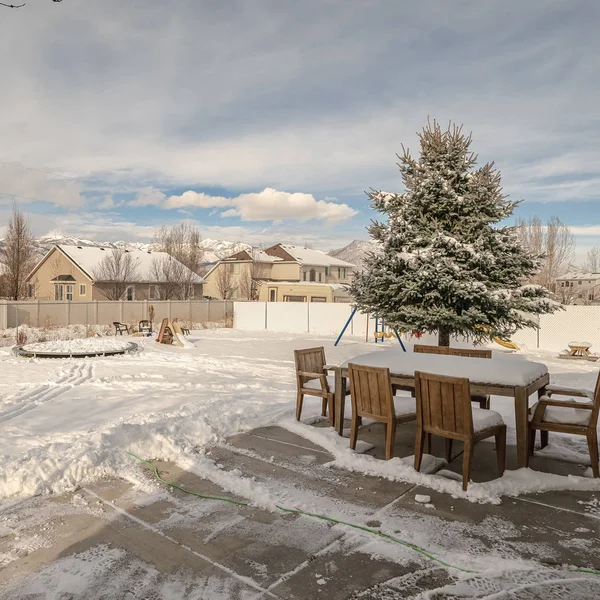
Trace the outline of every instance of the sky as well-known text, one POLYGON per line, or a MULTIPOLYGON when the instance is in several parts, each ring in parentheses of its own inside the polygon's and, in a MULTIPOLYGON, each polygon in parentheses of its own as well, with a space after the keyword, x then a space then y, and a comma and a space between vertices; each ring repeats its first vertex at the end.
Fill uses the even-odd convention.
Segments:
POLYGON ((504 190, 514 200, 524 200, 515 213, 520 218, 557 216, 571 226, 577 237, 579 259, 600 240, 600 3, 595 0, 423 0, 416 2, 393 0, 207 0, 104 0, 98 3, 87 0, 30 0, 18 10, 0 7, 0 237, 13 202, 28 215, 36 236, 52 232, 104 241, 149 241, 160 226, 188 220, 199 227, 204 237, 261 244, 287 242, 328 250, 368 236, 365 228, 374 214, 364 190, 402 191, 396 157, 403 145, 417 151, 417 136, 429 117, 461 124, 473 134, 473 148, 482 163, 492 160, 501 171, 504 190))

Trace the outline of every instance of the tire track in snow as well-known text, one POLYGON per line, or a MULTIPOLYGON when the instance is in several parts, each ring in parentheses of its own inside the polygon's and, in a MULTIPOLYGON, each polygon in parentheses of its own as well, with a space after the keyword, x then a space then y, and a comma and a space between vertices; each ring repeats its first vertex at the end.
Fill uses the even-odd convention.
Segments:
POLYGON ((42 385, 22 395, 15 398, 10 408, 0 412, 0 423, 5 423, 21 415, 62 395, 69 390, 90 380, 93 376, 93 363, 73 364, 61 377, 54 382, 42 385))

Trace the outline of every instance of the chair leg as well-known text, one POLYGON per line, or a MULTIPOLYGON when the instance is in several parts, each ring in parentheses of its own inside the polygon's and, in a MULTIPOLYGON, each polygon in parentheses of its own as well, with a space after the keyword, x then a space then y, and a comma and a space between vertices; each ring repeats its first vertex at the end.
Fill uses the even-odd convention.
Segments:
POLYGON ((496 446, 497 460, 498 468, 500 476, 502 476, 505 470, 506 448, 506 437, 507 429, 505 425, 504 427, 500 428, 498 432, 495 436, 496 446))
POLYGON ((599 478, 600 476, 599 454, 597 434, 596 430, 593 430, 588 433, 587 438, 590 456, 592 470, 594 478, 599 478))
POLYGON ((490 408, 490 398, 488 397, 485 399, 480 401, 480 408, 483 409, 489 410, 490 408))
POLYGON ((548 431, 540 430, 541 440, 541 448, 545 448, 548 444, 549 440, 549 433, 548 431))
POLYGON ((428 433, 425 437, 424 451, 427 455, 432 453, 432 434, 428 433))
POLYGON ((299 422, 300 421, 303 404, 303 394, 299 392, 298 392, 297 396, 296 411, 296 418, 299 422))
POLYGON ((425 440, 426 434, 419 428, 417 428, 415 443, 415 458, 414 467, 416 471, 419 471, 422 461, 425 440))
POLYGON ((350 449, 355 450, 357 442, 358 434, 358 419, 354 413, 353 413, 352 417, 350 433, 350 449))
POLYGON ((449 464, 451 462, 452 448, 453 444, 453 440, 450 438, 446 438, 445 440, 446 460, 449 464))
POLYGON ((530 456, 534 456, 535 445, 536 435, 536 429, 531 429, 529 433, 529 452, 530 456))
POLYGON ((389 460, 393 457, 396 432, 396 420, 386 424, 386 460, 389 460))
POLYGON ((321 416, 325 417, 327 413, 326 414, 327 409, 327 405, 328 403, 327 398, 323 398, 322 401, 322 411, 321 416))
POLYGON ((335 424, 334 422, 335 420, 334 399, 334 398, 333 394, 329 394, 327 400, 329 415, 329 423, 332 428, 335 424))
POLYGON ((466 491, 468 486, 468 483, 470 479, 470 475, 472 460, 472 451, 473 449, 472 440, 467 440, 464 445, 463 468, 463 490, 466 491))

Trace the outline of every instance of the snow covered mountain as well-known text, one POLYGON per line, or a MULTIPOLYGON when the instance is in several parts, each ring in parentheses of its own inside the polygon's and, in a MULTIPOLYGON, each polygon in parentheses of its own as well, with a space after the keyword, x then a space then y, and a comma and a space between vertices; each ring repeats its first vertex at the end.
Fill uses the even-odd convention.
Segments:
MULTIPOLYGON (((143 250, 151 250, 153 245, 149 243, 119 241, 113 242, 102 242, 63 235, 57 232, 51 232, 35 240, 36 252, 39 259, 54 245, 60 244, 87 247, 123 248, 143 250)), ((240 242, 233 242, 221 240, 205 239, 200 243, 204 250, 204 262, 208 265, 212 264, 225 257, 245 249, 251 249, 250 245, 240 242)), ((2 245, 3 240, 0 239, 0 248, 2 245)))
POLYGON ((346 246, 340 249, 330 251, 329 255, 354 264, 358 270, 362 269, 364 260, 367 253, 375 250, 377 246, 375 242, 370 240, 355 240, 346 246))

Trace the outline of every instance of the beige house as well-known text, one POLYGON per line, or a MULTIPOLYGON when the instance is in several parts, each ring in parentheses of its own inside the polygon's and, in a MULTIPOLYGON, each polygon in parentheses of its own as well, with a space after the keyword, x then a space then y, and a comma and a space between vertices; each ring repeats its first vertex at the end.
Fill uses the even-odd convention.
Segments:
POLYGON ((556 294, 563 304, 583 304, 587 305, 592 304, 600 304, 600 273, 568 273, 564 275, 556 278, 556 294))
POLYGON ((350 301, 345 287, 350 283, 355 265, 330 256, 323 252, 292 245, 277 244, 264 250, 242 251, 220 261, 205 276, 205 294, 212 297, 267 301, 326 302, 346 302, 350 301))
POLYGON ((202 298, 203 284, 204 280, 167 254, 163 252, 136 250, 125 250, 129 258, 134 276, 125 280, 117 286, 103 275, 103 265, 113 252, 113 248, 58 245, 52 247, 27 277, 29 297, 43 300, 66 301, 84 301, 113 299, 115 289, 120 290, 121 300, 159 300, 165 297, 166 286, 172 287, 172 282, 165 280, 164 271, 161 267, 167 261, 178 266, 178 273, 186 273, 185 281, 190 288, 188 297, 202 298))

